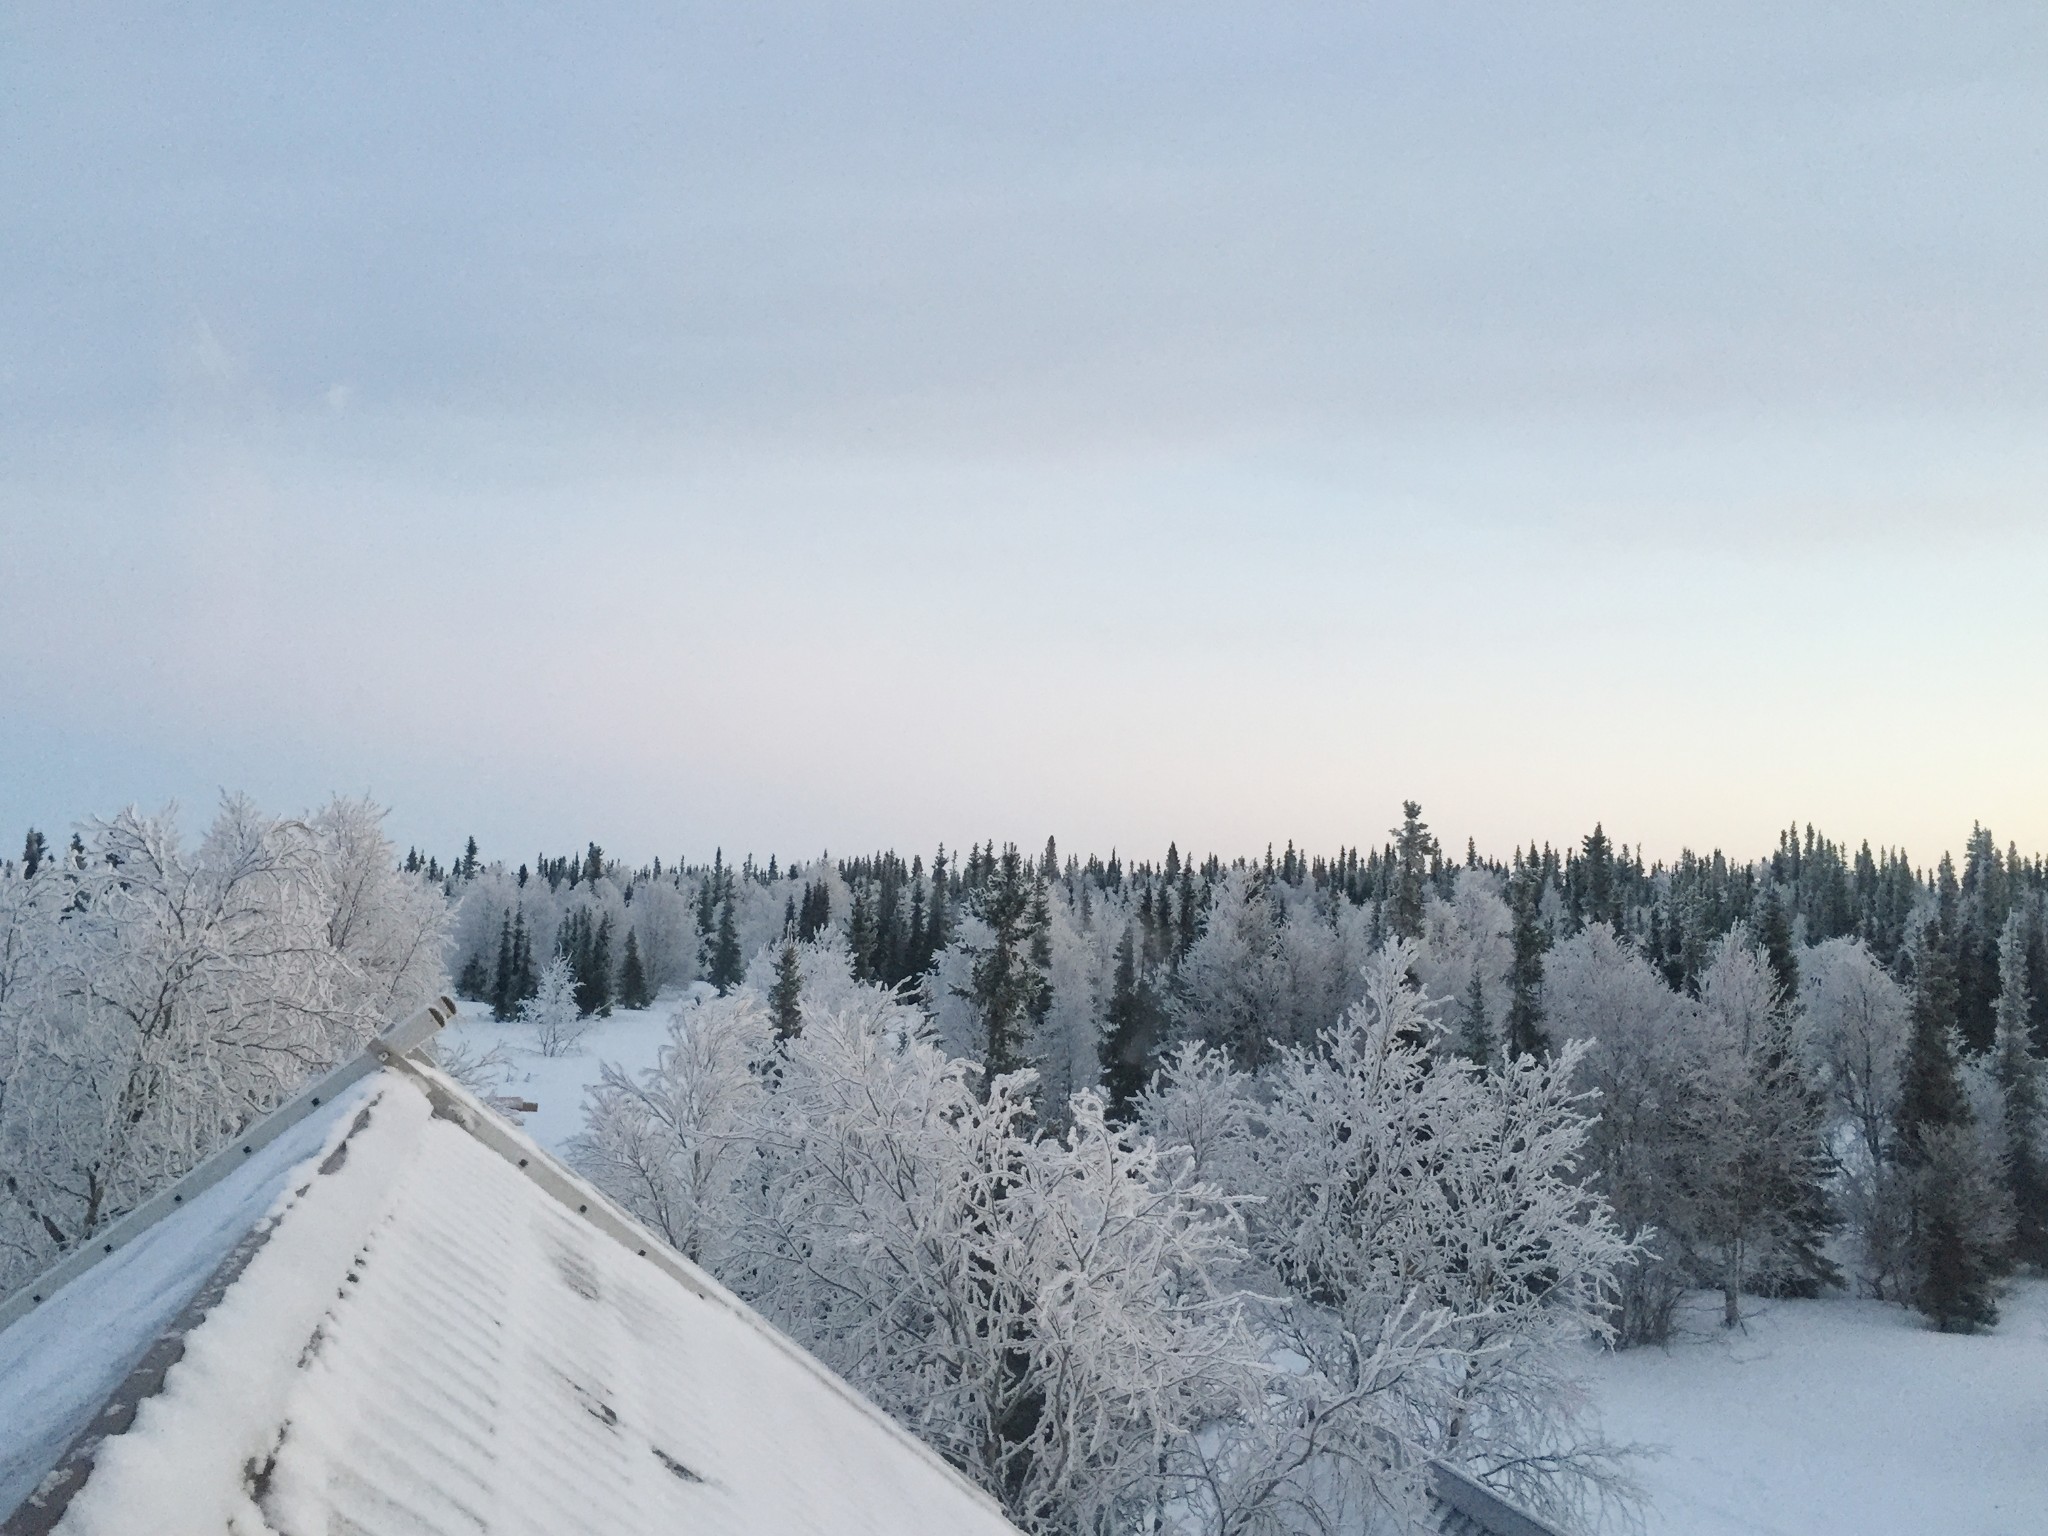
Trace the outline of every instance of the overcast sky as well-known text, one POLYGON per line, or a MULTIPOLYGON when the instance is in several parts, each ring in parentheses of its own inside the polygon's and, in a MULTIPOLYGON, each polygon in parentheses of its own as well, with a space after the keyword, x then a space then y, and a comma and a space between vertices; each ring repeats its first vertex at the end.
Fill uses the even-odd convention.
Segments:
POLYGON ((0 13, 0 835, 173 796, 202 813, 224 786, 292 810, 341 790, 378 796, 397 841, 520 857, 594 838, 621 853, 795 852, 1008 837, 1132 851, 1377 841, 1411 795, 1453 843, 1575 838, 1600 818, 1619 841, 1762 852, 1791 819, 1933 856, 1979 819, 2037 851, 2048 839, 2048 7, 1459 5, 1418 5, 10 6, 0 13))

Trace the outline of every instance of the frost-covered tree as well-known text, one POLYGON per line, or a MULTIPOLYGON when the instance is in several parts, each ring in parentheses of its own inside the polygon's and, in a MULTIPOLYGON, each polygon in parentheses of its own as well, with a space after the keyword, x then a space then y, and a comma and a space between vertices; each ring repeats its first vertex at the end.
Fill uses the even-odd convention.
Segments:
POLYGON ((1637 1246, 1630 1260, 1619 1267, 1613 1323, 1618 1344, 1630 1345, 1667 1339, 1688 1275, 1682 1263, 1682 1236, 1693 1224, 1685 1199, 1686 1129, 1693 1119, 1686 1047, 1694 1028, 1688 1001, 1674 994, 1646 959, 1619 939, 1605 922, 1594 922, 1558 945, 1545 960, 1544 1009, 1560 1039, 1586 1042, 1577 1080, 1597 1095, 1598 1116, 1587 1139, 1591 1183, 1612 1206, 1621 1233, 1637 1246))
POLYGON ((1133 1102, 1139 1125, 1160 1144, 1185 1148, 1199 1177, 1228 1190, 1249 1190, 1257 1178, 1250 1161, 1249 1143, 1258 1102, 1253 1078, 1236 1068, 1223 1051, 1187 1043, 1167 1057, 1146 1092, 1133 1102))
POLYGON ((1703 974, 1689 1053, 1684 1188, 1690 1228, 1684 1234, 1695 1262, 1722 1292, 1726 1325, 1737 1325, 1743 1292, 1759 1287, 1778 1293, 1806 1291, 1836 1277, 1820 1246, 1833 1221, 1825 1184, 1828 1167, 1824 1099, 1808 1077, 1797 1049, 1786 997, 1765 953, 1739 926, 1717 944, 1703 974))
POLYGON ((772 1052, 772 1023, 757 994, 745 990, 676 1010, 655 1066, 635 1076, 607 1062, 587 1099, 585 1131, 570 1146, 571 1161, 684 1254, 719 1271, 728 1268, 746 1221, 763 1089, 758 1068, 772 1052))
POLYGON ((1616 1480, 1612 1457, 1576 1423, 1568 1341, 1606 1332, 1614 1269, 1630 1255, 1604 1203, 1584 1190, 1579 1179, 1589 1121, 1584 1095, 1572 1082, 1585 1046, 1570 1045, 1551 1062, 1527 1055, 1484 1071, 1421 1044, 1434 1025, 1427 1005, 1407 979, 1414 947, 1394 940, 1365 966, 1363 997, 1313 1050, 1291 1050, 1271 1072, 1262 1135, 1249 1143, 1260 1201, 1247 1209, 1253 1246, 1295 1293, 1325 1309, 1327 1318, 1300 1330, 1294 1342, 1338 1393, 1361 1391, 1360 1361, 1379 1369, 1414 1348, 1416 1389, 1402 1399, 1407 1434, 1534 1499, 1554 1500, 1573 1476, 1594 1490, 1616 1480), (1535 1454, 1553 1475, 1523 1478, 1535 1454))
POLYGON ((152 816, 132 810, 86 825, 70 860, 0 884, 0 1289, 69 1248, 187 1169, 314 1074, 353 1053, 375 1031, 440 991, 445 906, 440 894, 398 871, 375 806, 343 799, 302 820, 267 817, 244 798, 229 797, 196 847, 180 838, 174 808, 152 816))
POLYGON ((1833 1110, 1837 1206, 1854 1241, 1855 1261, 1862 1286, 1875 1296, 1895 1296, 1902 1271, 1904 1219, 1900 1180, 1890 1159, 1910 1012, 1908 996, 1860 939, 1839 936, 1808 949, 1800 964, 1802 1008, 1799 1023, 1801 1047, 1833 1110))
POLYGON ((535 995, 521 1004, 515 1019, 529 1030, 534 1050, 546 1058, 567 1055, 577 1048, 592 1022, 579 1005, 579 984, 567 959, 552 959, 540 974, 535 995))
POLYGON ((1105 1068, 1105 1036, 1109 1026, 1115 969, 1115 931, 1069 897, 1063 881, 1049 887, 1043 909, 1045 920, 1044 964, 1047 984, 1028 1047, 1028 1060, 1038 1074, 1039 1111, 1049 1129, 1062 1126, 1071 1096, 1101 1084, 1105 1068))
POLYGON ((1257 1069, 1278 1046, 1281 980, 1275 940, 1280 919, 1268 885, 1256 872, 1233 870, 1226 873, 1212 891, 1207 923, 1181 965, 1182 992, 1175 1006, 1181 1030, 1188 1037, 1222 1049, 1243 1069, 1257 1069))
POLYGON ((1286 1047, 1310 1043, 1356 997, 1359 969, 1370 949, 1371 914, 1344 901, 1332 902, 1313 890, 1270 879, 1258 870, 1234 869, 1224 873, 1212 889, 1206 923, 1179 965, 1171 1006, 1180 1037, 1225 1049, 1240 1066, 1254 1070, 1286 1047))
POLYGON ((1232 1214, 1177 1162, 1108 1128, 1096 1098, 1081 1096, 1065 1138, 1032 1138, 1029 1079, 1013 1075, 976 1092, 966 1063, 953 1062, 872 1012, 814 1020, 785 1062, 779 1093, 801 1107, 801 1138, 769 1138, 776 1198, 766 1217, 774 1239, 751 1283, 774 1315, 882 1404, 914 1422, 1031 1529, 1109 1530, 1158 1504, 1160 1447, 1226 1412, 1246 1409, 1258 1376, 1235 1300, 1204 1280, 1209 1268, 1239 1256, 1232 1214))
POLYGON ((1033 1136, 1028 1073, 975 1090, 972 1065, 945 1057, 923 1035, 920 1017, 877 987, 860 987, 848 1007, 808 1012, 802 1033, 777 1043, 761 1001, 748 989, 679 1014, 659 1065, 635 1080, 608 1069, 574 1156, 587 1172, 686 1250, 703 1259, 798 1338, 976 1477, 1029 1529, 1114 1530, 1157 1515, 1164 1499, 1162 1448, 1222 1419, 1256 1412, 1264 1376, 1237 1297, 1212 1276, 1243 1258, 1232 1207, 1194 1178, 1186 1158, 1109 1128, 1098 1097, 1079 1096, 1063 1137, 1033 1136))

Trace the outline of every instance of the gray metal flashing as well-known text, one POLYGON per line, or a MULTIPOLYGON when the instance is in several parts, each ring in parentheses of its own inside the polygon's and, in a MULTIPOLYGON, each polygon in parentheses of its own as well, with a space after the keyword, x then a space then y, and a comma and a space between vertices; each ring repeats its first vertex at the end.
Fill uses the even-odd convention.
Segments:
MULTIPOLYGON (((153 1342, 143 1356, 32 1492, 0 1524, 0 1536, 49 1536, 62 1519, 75 1495, 86 1485, 102 1442, 129 1430, 143 1402, 160 1392, 169 1369, 184 1356, 186 1337, 219 1303, 275 1231, 275 1221, 264 1221, 246 1233, 226 1255, 198 1291, 153 1342)), ((359 1112, 346 1135, 320 1164, 316 1174, 331 1174, 343 1165, 349 1140, 369 1125, 374 1099, 359 1112)))
POLYGON ((1458 1536, 1560 1536, 1563 1532, 1512 1504, 1465 1473, 1441 1461, 1431 1462, 1429 1492, 1432 1502, 1441 1508, 1440 1531, 1458 1536))
POLYGON ((122 1248, 198 1194, 217 1183, 255 1153, 386 1062, 385 1052, 410 1052, 432 1038, 455 1014, 455 1003, 444 996, 377 1035, 364 1051, 328 1072, 261 1118, 173 1183, 102 1230, 0 1302, 0 1331, 28 1313, 70 1282, 122 1248))

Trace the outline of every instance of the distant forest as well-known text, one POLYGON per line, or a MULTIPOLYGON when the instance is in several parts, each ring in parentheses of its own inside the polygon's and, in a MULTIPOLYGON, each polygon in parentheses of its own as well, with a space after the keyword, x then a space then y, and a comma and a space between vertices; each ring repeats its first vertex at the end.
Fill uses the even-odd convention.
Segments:
MULTIPOLYGON (((1956 975, 1957 1025, 1971 1050, 1990 1049, 1999 984, 1999 939, 2010 913, 2021 914, 2033 1025, 2048 1047, 2048 858, 2001 847, 1989 829, 1973 826, 1959 867, 1951 853, 1917 867, 1902 849, 1835 842, 1810 826, 1785 829, 1769 856, 1739 862, 1718 851, 1651 863, 1597 825, 1573 848, 1517 847, 1506 861, 1467 848, 1448 857, 1412 803, 1384 844, 1321 855, 1268 847, 1261 859, 1184 858, 1175 845, 1158 861, 1061 855, 1053 838, 1036 858, 992 843, 906 860, 894 850, 835 860, 653 863, 629 868, 591 843, 581 855, 540 856, 515 868, 483 859, 475 841, 448 863, 410 849, 404 867, 440 884, 459 910, 452 970, 465 996, 493 1001, 505 1016, 534 990, 539 966, 557 951, 571 961, 588 1007, 641 1006, 662 986, 700 980, 729 989, 763 946, 786 935, 806 943, 829 931, 845 942, 857 978, 927 990, 965 915, 990 899, 1016 907, 1026 966, 1034 939, 1108 934, 1111 972, 1090 979, 1108 1007, 1118 949, 1129 936, 1131 987, 1176 1016, 1202 1016, 1204 970, 1195 952, 1220 901, 1241 930, 1241 907, 1261 908, 1273 955, 1288 961, 1296 983, 1319 943, 1290 942, 1286 928, 1310 923, 1373 949, 1386 937, 1464 941, 1455 1000, 1466 1001, 1476 966, 1486 1026, 1520 1049, 1543 1039, 1542 953, 1594 923, 1608 924, 1677 991, 1693 990, 1715 944, 1740 925, 1760 942, 1788 995, 1798 990, 1800 949, 1852 937, 1901 980, 1909 980, 1930 924, 1956 975)), ((1233 1048, 1250 1058, 1261 1050, 1257 1034, 1289 1039, 1285 1004, 1276 998, 1243 1019, 1233 1048)))
POLYGON ((412 853, 407 864, 441 885, 453 905, 451 969, 464 993, 514 1017, 553 958, 584 1013, 645 1004, 665 987, 795 999, 802 954, 829 948, 852 975, 923 1011, 938 1046, 997 1075, 1030 1069, 1039 1126, 1057 1134, 1077 1092, 1098 1091, 1116 1122, 1201 1051, 1254 1083, 1303 1054, 1324 1053, 1359 1005, 1374 961, 1394 953, 1430 1024, 1433 1051, 1482 1065, 1556 1059, 1576 1040, 1593 1043, 1574 1068, 1596 1119, 1590 1183, 1611 1203, 1626 1235, 1656 1234, 1621 1276, 1620 1340, 1661 1339, 1686 1284, 1721 1288, 1733 1322, 1743 1293, 1810 1294, 1832 1284, 1915 1304, 1944 1327, 1977 1327, 1995 1317, 1997 1278, 2017 1264, 2048 1264, 2048 1161, 2039 1062, 2048 1042, 2048 864, 1973 827, 1962 854, 1917 867, 1901 849, 1846 846, 1810 828, 1787 828, 1768 856, 1737 862, 1718 852, 1652 864, 1597 826, 1572 847, 1447 855, 1412 801, 1379 847, 1192 860, 1172 845, 1157 862, 984 844, 907 860, 894 851, 834 860, 621 866, 596 847, 507 869, 470 846, 450 867, 412 853))

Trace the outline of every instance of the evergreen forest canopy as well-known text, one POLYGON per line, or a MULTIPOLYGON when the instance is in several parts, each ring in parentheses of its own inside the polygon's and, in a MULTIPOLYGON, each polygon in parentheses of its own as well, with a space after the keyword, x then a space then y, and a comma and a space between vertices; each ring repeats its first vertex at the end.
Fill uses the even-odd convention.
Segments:
POLYGON ((442 884, 455 909, 451 965, 464 992, 511 1018, 534 992, 542 958, 559 957, 584 1013, 643 1004, 664 987, 693 982, 792 996, 796 946, 840 947, 856 981, 896 990, 923 1010, 944 1048, 997 1074, 1032 1069, 1040 1124, 1057 1130, 1073 1093, 1097 1088, 1120 1119, 1182 1047, 1208 1048, 1247 1074, 1317 1042, 1359 999, 1366 962, 1392 942, 1413 946, 1406 966, 1445 1046, 1474 1061, 1552 1056, 1573 1038, 1595 1041, 1580 1076, 1601 1093, 1602 1184, 1629 1232, 1658 1231, 1656 1251, 1625 1274, 1622 1338, 1662 1337, 1683 1284, 1721 1287, 1732 1322, 1744 1292, 1807 1293, 1837 1282, 1921 1306, 1947 1328, 1990 1322, 1997 1274, 2048 1256, 2048 1203, 2032 1064, 2048 1046, 2048 864, 1973 826, 1962 856, 1916 867, 1902 849, 1850 848, 1807 827, 1786 829, 1769 856, 1738 863, 1718 852, 1651 864, 1597 826, 1574 847, 1448 856, 1412 801, 1380 847, 1195 860, 1172 845, 1158 862, 983 845, 906 860, 893 850, 848 859, 621 866, 598 847, 509 869, 482 863, 474 842, 448 867, 410 852, 406 867, 442 884), (1936 1223, 1937 1255, 1922 1205, 1964 1202, 1936 1223), (1763 1201, 1728 1225, 1716 1200, 1763 1201), (1723 1186, 1701 1185, 1702 1155, 1723 1186))
MULTIPOLYGON (((1909 981, 1931 919, 1956 977, 1956 1025, 1970 1050, 1990 1049, 2000 986, 1999 941, 2008 915, 2021 913, 2033 1027, 2048 1033, 2048 932, 2041 919, 2048 858, 2000 847, 1988 828, 1972 827, 1960 869, 1947 851, 1931 866, 1914 866, 1904 849, 1839 844, 1807 827, 1786 829, 1769 857, 1737 863, 1719 851, 1651 864, 1596 826, 1575 848, 1517 847, 1506 861, 1467 849, 1448 858, 1412 802, 1401 825, 1376 849, 1340 848, 1330 857, 1268 847, 1262 859, 1185 858, 1171 845, 1160 862, 1060 855, 1051 837, 1037 859, 988 842, 960 856, 883 853, 783 865, 776 859, 624 866, 592 842, 581 855, 541 856, 516 868, 482 862, 475 838, 448 864, 409 849, 403 868, 438 884, 464 908, 453 968, 464 996, 494 1001, 504 1016, 535 989, 540 964, 557 952, 572 963, 586 1009, 644 1006, 660 986, 702 979, 724 991, 742 978, 747 958, 785 931, 805 943, 830 930, 845 940, 857 978, 921 988, 956 937, 954 914, 1010 904, 1029 927, 1039 885, 1095 927, 1116 917, 1131 931, 1133 982, 1162 1005, 1187 992, 1181 969, 1204 931, 1219 888, 1233 877, 1248 890, 1289 893, 1269 914, 1282 921, 1304 902, 1336 925, 1344 907, 1365 914, 1368 945, 1388 936, 1422 939, 1430 903, 1453 904, 1468 870, 1507 903, 1514 957, 1499 987, 1484 986, 1491 1024, 1524 1048, 1542 1039, 1541 953, 1595 923, 1606 924, 1678 991, 1694 991, 1714 944, 1739 927, 1756 937, 1788 995, 1798 991, 1798 951, 1834 939, 1855 938, 1892 974, 1909 981), (675 925, 662 888, 683 896, 689 926, 675 925), (627 915, 636 898, 651 898, 663 911, 627 915)), ((49 855, 33 831, 24 869, 49 855)))
MULTIPOLYGON (((571 1156, 589 1177, 977 1477, 1027 1530, 1150 1530, 1169 1506, 1200 1530, 1278 1533, 1412 1504, 1421 1459, 1447 1458, 1530 1505, 1573 1519, 1629 1497, 1625 1455, 1577 1417, 1570 1362, 1589 1335, 1622 1346, 1666 1338, 1687 1288, 1715 1291, 1732 1325, 1749 1297, 1843 1289, 1916 1307, 1935 1327, 1967 1333, 1994 1322, 2005 1276, 2048 1266, 2048 866, 1974 828, 1958 868, 1788 829, 1769 858, 1648 864, 1597 826, 1572 848, 1447 856, 1412 802, 1378 848, 1133 862, 980 844, 959 855, 623 865, 598 848, 521 863, 395 855, 363 802, 279 820, 231 798, 198 846, 186 848, 169 813, 91 822, 60 851, 33 831, 0 886, 0 1285, 14 1283, 117 1217, 444 979, 524 1027, 534 1051, 570 1051, 594 1015, 674 1001, 659 1062, 637 1073, 606 1065, 571 1156)), ((493 1064, 454 1055, 446 1068, 482 1087, 493 1064)))

